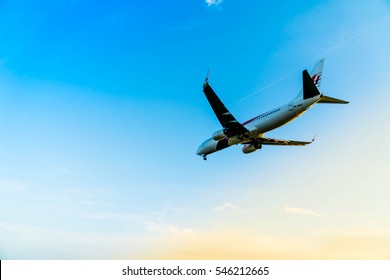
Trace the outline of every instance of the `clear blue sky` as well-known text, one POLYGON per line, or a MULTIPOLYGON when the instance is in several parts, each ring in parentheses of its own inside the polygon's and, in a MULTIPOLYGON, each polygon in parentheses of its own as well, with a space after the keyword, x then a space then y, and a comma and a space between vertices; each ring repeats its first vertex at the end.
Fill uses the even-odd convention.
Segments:
POLYGON ((388 172, 390 151, 386 143, 390 136, 389 125, 390 8, 387 1, 278 1, 233 0, 213 1, 112 1, 106 4, 93 1, 64 0, 58 1, 0 1, 0 259, 57 258, 370 258, 390 258, 390 209, 386 198, 390 197, 388 172), (301 71, 312 67, 320 58, 326 58, 322 88, 327 95, 351 101, 347 106, 318 105, 298 120, 267 135, 286 139, 307 140, 317 133, 319 141, 307 148, 268 147, 251 155, 243 155, 239 146, 209 156, 207 163, 195 155, 196 147, 220 127, 202 92, 202 84, 207 71, 211 69, 210 83, 238 120, 243 121, 286 102, 297 94, 301 86, 301 71), (353 245, 339 248, 340 242, 353 245))

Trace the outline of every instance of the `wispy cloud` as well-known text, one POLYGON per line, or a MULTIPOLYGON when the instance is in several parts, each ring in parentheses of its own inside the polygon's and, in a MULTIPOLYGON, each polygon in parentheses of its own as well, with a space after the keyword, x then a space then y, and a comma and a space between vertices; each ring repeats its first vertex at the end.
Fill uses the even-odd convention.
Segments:
POLYGON ((205 0, 205 1, 208 6, 209 7, 215 5, 213 6, 218 6, 225 0, 205 0))
POLYGON ((213 209, 220 212, 227 211, 232 211, 241 209, 239 207, 239 206, 233 204, 228 202, 226 202, 222 205, 218 206, 213 209))
POLYGON ((293 260, 322 259, 351 259, 355 260, 364 259, 388 259, 390 246, 390 236, 388 232, 378 232, 374 230, 364 229, 354 229, 345 232, 338 229, 334 229, 325 235, 321 233, 318 235, 303 236, 293 237, 289 236, 283 237, 276 237, 265 234, 259 234, 249 228, 241 228, 218 229, 205 232, 198 231, 191 234, 183 235, 168 235, 159 241, 154 247, 163 248, 159 250, 155 249, 147 258, 152 259, 260 259, 289 259, 293 260), (359 230, 363 230, 365 234, 358 234, 359 230))
POLYGON ((0 180, 0 190, 3 191, 11 192, 15 192, 19 193, 27 190, 28 189, 28 185, 24 182, 17 180, 0 180))
POLYGON ((307 209, 295 207, 293 207, 287 204, 288 205, 284 205, 283 208, 284 212, 289 214, 304 215, 308 215, 321 217, 323 216, 314 211, 307 209))
POLYGON ((184 210, 183 208, 179 208, 168 205, 169 206, 167 206, 161 210, 160 211, 156 211, 152 213, 156 218, 160 220, 168 216, 172 216, 175 217, 182 213, 184 210))
POLYGON ((181 235, 185 235, 192 234, 193 230, 189 228, 180 228, 174 225, 169 224, 169 225, 154 223, 156 222, 146 222, 147 228, 150 232, 162 233, 166 234, 181 235))

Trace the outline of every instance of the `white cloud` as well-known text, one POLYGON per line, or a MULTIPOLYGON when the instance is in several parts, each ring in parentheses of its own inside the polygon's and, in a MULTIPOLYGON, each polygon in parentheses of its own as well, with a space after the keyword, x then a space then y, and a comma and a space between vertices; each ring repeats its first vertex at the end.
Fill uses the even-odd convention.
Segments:
POLYGON ((208 6, 209 7, 213 5, 218 6, 224 1, 222 0, 205 0, 205 2, 208 6))
POLYGON ((223 205, 215 207, 214 210, 219 211, 219 212, 231 210, 231 211, 234 210, 238 210, 239 208, 239 206, 232 204, 228 202, 225 202, 223 205))
POLYGON ((295 207, 293 207, 287 204, 288 205, 284 205, 283 208, 284 212, 289 214, 304 215, 319 216, 319 217, 323 216, 314 211, 307 209, 295 207))
POLYGON ((147 228, 150 232, 154 232, 167 234, 180 235, 187 235, 192 233, 193 232, 192 229, 188 228, 180 228, 176 226, 172 225, 158 224, 154 222, 146 222, 147 228))

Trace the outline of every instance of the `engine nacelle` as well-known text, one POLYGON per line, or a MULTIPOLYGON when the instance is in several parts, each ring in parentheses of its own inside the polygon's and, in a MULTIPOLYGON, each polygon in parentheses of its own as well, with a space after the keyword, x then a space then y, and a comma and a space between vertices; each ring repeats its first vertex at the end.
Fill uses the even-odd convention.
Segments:
POLYGON ((216 141, 218 141, 224 139, 227 135, 226 136, 225 131, 226 130, 223 129, 219 130, 213 133, 212 135, 212 139, 216 141))
POLYGON ((261 145, 256 143, 249 144, 245 145, 242 149, 242 151, 244 154, 248 154, 253 152, 261 148, 261 145))

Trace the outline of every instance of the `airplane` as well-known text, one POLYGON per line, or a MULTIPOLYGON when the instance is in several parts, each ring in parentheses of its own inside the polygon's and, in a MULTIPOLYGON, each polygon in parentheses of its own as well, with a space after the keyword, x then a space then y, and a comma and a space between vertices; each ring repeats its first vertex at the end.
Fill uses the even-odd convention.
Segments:
POLYGON ((306 69, 302 73, 302 78, 303 86, 298 95, 286 104, 257 116, 243 123, 239 123, 222 102, 211 87, 209 83, 209 72, 207 75, 203 85, 203 91, 222 127, 223 128, 213 133, 210 138, 203 142, 196 151, 196 154, 202 156, 205 161, 208 155, 234 145, 240 144, 244 145, 242 151, 245 155, 261 149, 263 145, 304 146, 310 144, 315 140, 314 138, 310 141, 306 141, 284 140, 266 137, 264 134, 288 123, 299 117, 315 104, 319 103, 342 104, 347 104, 350 102, 326 96, 319 91, 321 83, 324 59, 320 59, 314 67, 310 75, 306 69))

